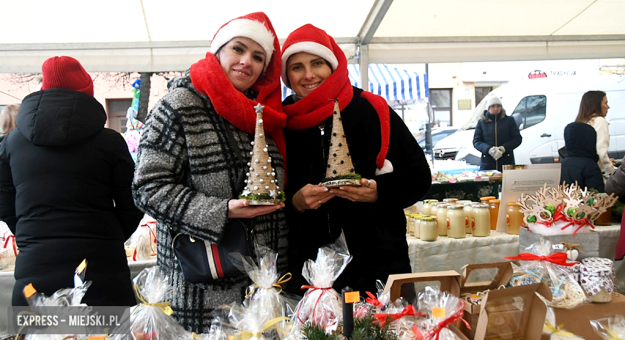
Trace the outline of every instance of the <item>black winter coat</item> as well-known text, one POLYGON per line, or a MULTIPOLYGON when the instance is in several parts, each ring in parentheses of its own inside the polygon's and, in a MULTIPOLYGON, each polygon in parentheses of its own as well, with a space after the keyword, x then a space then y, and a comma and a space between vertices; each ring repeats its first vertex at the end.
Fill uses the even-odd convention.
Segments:
POLYGON ((73 276, 75 269, 83 259, 87 260, 86 279, 93 282, 82 301, 89 305, 112 305, 129 306, 135 303, 124 246, 124 242, 135 230, 143 215, 134 205, 131 192, 134 164, 123 137, 115 131, 105 128, 106 112, 96 99, 84 93, 62 89, 51 89, 33 93, 24 98, 17 117, 17 128, 8 135, 0 147, 0 217, 14 233, 19 250, 14 273, 16 281, 13 293, 13 305, 26 305, 22 290, 30 282, 40 292, 51 295, 59 289, 73 287, 73 276))
MULTIPOLYGON (((316 184, 322 182, 325 176, 330 137, 332 129, 332 116, 323 123, 325 133, 321 135, 319 126, 303 130, 285 129, 287 152, 287 222, 290 228, 288 248, 289 270, 294 275, 288 286, 288 291, 302 295, 306 292, 299 287, 307 283, 302 276, 302 265, 307 259, 315 260, 318 248, 333 243, 343 230, 353 260, 334 284, 334 288, 338 291, 348 285, 355 290, 376 292, 375 279, 385 282, 389 274, 406 273, 411 271, 406 235, 406 221, 403 209, 415 203, 426 194, 431 185, 431 176, 429 167, 422 150, 400 117, 391 108, 390 113, 390 140, 387 158, 393 165, 394 172, 375 176, 376 157, 381 147, 381 135, 378 115, 368 101, 360 97, 362 90, 355 87, 353 98, 349 105, 341 112, 344 129, 356 173, 367 179, 373 179, 377 182, 378 201, 374 203, 359 203, 335 197, 325 203, 318 209, 297 213, 290 203, 294 194, 307 183, 316 184)), ((285 100, 284 105, 293 104, 293 96, 285 100)))
POLYGON ((506 115, 503 109, 499 115, 492 115, 486 111, 483 116, 478 122, 475 130, 473 142, 474 147, 482 153, 480 169, 485 170, 497 170, 502 171, 502 166, 506 164, 515 164, 515 162, 513 150, 521 144, 522 138, 518 127, 514 119, 506 115), (496 161, 488 152, 492 146, 503 146, 505 149, 503 156, 496 161))
POLYGON ((578 186, 584 187, 593 188, 600 192, 605 191, 602 173, 597 163, 599 159, 596 149, 596 143, 597 135, 595 130, 590 124, 575 122, 565 126, 564 135, 566 150, 566 156, 562 162, 560 184, 566 183, 571 184, 577 182, 578 186))

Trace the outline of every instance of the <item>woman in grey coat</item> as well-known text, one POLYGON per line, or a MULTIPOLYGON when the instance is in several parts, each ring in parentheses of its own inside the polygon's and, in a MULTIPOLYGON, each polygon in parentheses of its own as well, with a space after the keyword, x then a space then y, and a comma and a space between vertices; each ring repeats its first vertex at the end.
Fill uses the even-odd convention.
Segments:
POLYGON ((278 252, 278 269, 283 272, 286 267, 286 246, 287 230, 281 205, 251 207, 245 199, 233 199, 239 195, 235 188, 240 173, 249 159, 256 122, 254 106, 260 103, 264 105, 263 118, 268 149, 280 188, 284 186, 284 172, 283 168, 284 138, 281 130, 287 119, 281 111, 280 82, 281 64, 278 39, 268 18, 264 13, 252 13, 230 21, 220 28, 211 42, 210 50, 205 58, 192 65, 185 76, 172 80, 168 86, 170 92, 150 111, 141 140, 133 185, 133 194, 137 206, 157 220, 158 264, 167 274, 169 284, 175 288, 167 298, 174 312, 173 317, 187 330, 206 334, 210 328, 211 312, 218 306, 242 301, 244 291, 248 284, 246 274, 217 280, 214 284, 194 284, 186 282, 171 246, 172 238, 169 230, 181 232, 212 243, 219 243, 228 218, 254 218, 254 231, 258 242, 278 252), (243 163, 239 160, 228 140, 226 129, 230 129, 242 153, 243 163))

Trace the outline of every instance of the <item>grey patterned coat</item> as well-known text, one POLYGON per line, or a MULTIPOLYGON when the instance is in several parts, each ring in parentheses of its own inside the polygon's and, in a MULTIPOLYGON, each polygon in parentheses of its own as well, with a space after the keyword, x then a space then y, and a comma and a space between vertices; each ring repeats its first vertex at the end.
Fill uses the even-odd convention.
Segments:
MULTIPOLYGON (((238 174, 245 164, 240 164, 227 138, 225 128, 231 129, 243 154, 243 161, 248 162, 253 136, 241 131, 220 117, 215 111, 208 97, 194 90, 187 71, 187 76, 174 79, 168 85, 170 92, 158 102, 147 117, 146 126, 141 138, 133 186, 133 196, 137 207, 157 220, 158 264, 168 276, 168 283, 175 288, 167 298, 174 312, 173 317, 187 330, 202 333, 208 333, 211 319, 210 314, 219 305, 242 301, 244 290, 249 283, 246 275, 221 280, 218 284, 193 284, 185 281, 176 258, 171 248, 171 236, 167 227, 212 242, 219 242, 227 219, 229 199, 239 196, 235 189, 238 174)), ((279 252, 278 268, 282 274, 286 267, 287 230, 283 211, 273 213, 255 218, 255 234, 259 242, 279 252)), ((269 154, 273 161, 280 187, 284 186, 283 160, 272 140, 268 138, 269 154)))

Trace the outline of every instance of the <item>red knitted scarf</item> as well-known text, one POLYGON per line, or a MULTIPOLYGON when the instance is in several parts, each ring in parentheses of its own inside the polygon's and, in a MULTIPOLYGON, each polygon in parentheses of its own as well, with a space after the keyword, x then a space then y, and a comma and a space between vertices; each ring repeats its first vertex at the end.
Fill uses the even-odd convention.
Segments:
MULTIPOLYGON (((342 110, 350 103, 353 97, 353 90, 348 77, 348 70, 346 66, 341 67, 341 61, 339 66, 327 80, 317 89, 305 97, 292 104, 284 106, 283 109, 287 116, 286 127, 296 130, 306 129, 320 125, 325 120, 332 115, 334 106, 334 99, 339 99, 339 109, 342 110)), ((361 97, 369 101, 378 114, 381 126, 381 149, 376 159, 376 164, 379 170, 383 167, 388 149, 390 134, 390 114, 388 105, 385 99, 379 96, 369 92, 363 91, 361 97)))
POLYGON ((236 89, 225 74, 219 62, 212 53, 207 53, 206 57, 191 66, 190 73, 192 84, 199 92, 208 96, 215 110, 218 114, 244 132, 254 134, 256 122, 256 114, 254 106, 259 103, 264 106, 263 113, 263 124, 265 131, 274 141, 286 164, 286 148, 282 129, 286 123, 286 115, 281 111, 280 94, 280 84, 276 77, 272 82, 267 75, 272 73, 269 69, 259 78, 252 88, 258 94, 255 100, 248 99, 244 94, 236 89))

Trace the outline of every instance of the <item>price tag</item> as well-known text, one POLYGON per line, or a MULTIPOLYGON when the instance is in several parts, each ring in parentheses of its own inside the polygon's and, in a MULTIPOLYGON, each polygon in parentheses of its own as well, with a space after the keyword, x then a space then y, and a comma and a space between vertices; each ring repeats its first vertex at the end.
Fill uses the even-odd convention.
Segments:
POLYGON ((552 249, 557 250, 564 250, 565 248, 563 244, 553 244, 552 247, 552 249))
POLYGON ((446 312, 444 307, 434 307, 432 310, 432 317, 437 318, 446 318, 446 312))
POLYGON ((360 302, 360 296, 359 291, 354 291, 350 292, 345 292, 344 295, 345 303, 356 303, 360 302))

